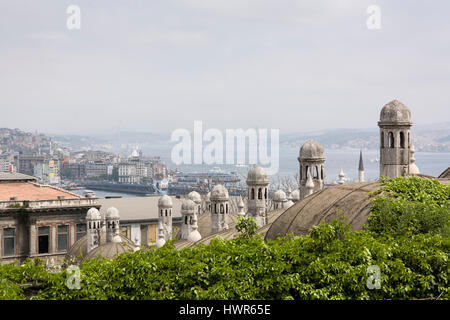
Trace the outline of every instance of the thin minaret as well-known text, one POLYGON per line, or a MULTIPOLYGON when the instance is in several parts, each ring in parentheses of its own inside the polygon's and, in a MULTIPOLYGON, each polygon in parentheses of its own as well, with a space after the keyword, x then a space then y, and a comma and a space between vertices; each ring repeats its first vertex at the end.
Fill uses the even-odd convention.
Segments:
POLYGON ((358 167, 359 178, 359 182, 363 182, 365 181, 364 178, 364 170, 362 154, 362 150, 360 150, 359 169, 358 167))

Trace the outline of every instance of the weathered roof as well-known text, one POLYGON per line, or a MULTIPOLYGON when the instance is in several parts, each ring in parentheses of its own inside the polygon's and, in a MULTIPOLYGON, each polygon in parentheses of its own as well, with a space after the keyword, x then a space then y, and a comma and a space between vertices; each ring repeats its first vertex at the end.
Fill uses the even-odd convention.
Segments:
POLYGON ((383 107, 380 113, 380 123, 388 123, 411 124, 411 115, 410 111, 404 104, 397 100, 392 100, 383 107))
MULTIPOLYGON (((225 239, 232 239, 238 236, 239 232, 235 228, 229 224, 230 228, 214 234, 209 233, 209 234, 204 236, 202 235, 202 239, 196 242, 191 242, 187 240, 182 240, 176 241, 174 245, 177 250, 180 250, 184 248, 189 247, 195 246, 199 244, 209 244, 215 237, 219 236, 225 239)), ((286 209, 279 209, 268 212, 268 224, 264 226, 257 230, 257 234, 261 234, 265 235, 265 234, 272 224, 286 209)))
POLYGON ((42 185, 37 183, 31 182, 19 182, 13 181, 6 183, 0 183, 0 201, 10 200, 11 198, 16 197, 18 201, 25 200, 49 200, 58 199, 58 197, 63 197, 66 199, 80 199, 85 198, 81 196, 63 189, 52 186, 46 185, 42 185))
MULTIPOLYGON (((87 250, 87 236, 85 235, 74 243, 70 248, 66 256, 70 259, 75 259, 76 262, 81 262, 85 257, 86 259, 88 255, 87 250)), ((126 245, 126 247, 133 248, 135 247, 134 243, 129 239, 121 235, 120 236, 122 241, 121 245, 126 245)), ((106 232, 102 231, 104 232, 101 232, 100 241, 100 246, 102 246, 106 244, 106 232)), ((97 255, 96 253, 95 258, 97 255)))
POLYGON ((438 178, 443 179, 450 179, 450 167, 449 167, 441 173, 438 177, 438 178))
POLYGON ((119 243, 115 242, 109 242, 94 249, 86 255, 86 259, 94 259, 99 257, 97 256, 100 256, 107 259, 111 259, 115 257, 119 254, 121 254, 127 252, 134 251, 137 247, 126 242, 119 243))
POLYGON ((26 175, 21 173, 13 172, 15 173, 4 172, 0 172, 0 182, 3 181, 36 181, 36 178, 32 176, 26 175))
POLYGON ((316 141, 314 140, 309 140, 304 143, 300 149, 299 155, 299 159, 302 160, 325 160, 324 151, 324 150, 323 146, 316 141))
POLYGON ((359 182, 357 183, 350 183, 338 186, 328 187, 305 198, 298 202, 288 209, 272 224, 265 237, 266 240, 273 240, 280 236, 284 236, 288 234, 300 235, 304 235, 308 233, 312 227, 323 221, 328 222, 341 216, 345 217, 353 230, 360 230, 367 221, 371 206, 370 198, 375 197, 369 193, 378 189, 381 185, 377 182, 359 182))
MULTIPOLYGON (((99 203, 101 206, 100 212, 103 218, 104 217, 108 208, 113 206, 119 210, 121 224, 128 222, 158 219, 158 202, 161 197, 133 197, 131 198, 121 198, 99 199, 99 203)), ((181 217, 181 206, 182 200, 175 197, 171 197, 173 205, 172 214, 173 219, 181 217)))
POLYGON ((247 177, 246 181, 247 185, 254 185, 252 184, 261 185, 265 185, 269 184, 269 180, 265 171, 262 167, 256 165, 250 169, 247 175, 247 177))

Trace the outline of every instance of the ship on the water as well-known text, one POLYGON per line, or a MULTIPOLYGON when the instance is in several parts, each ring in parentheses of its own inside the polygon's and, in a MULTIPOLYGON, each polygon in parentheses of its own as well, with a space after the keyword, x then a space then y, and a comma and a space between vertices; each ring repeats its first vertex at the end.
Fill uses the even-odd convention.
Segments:
POLYGON ((101 190, 106 191, 119 192, 142 195, 153 194, 157 193, 156 189, 153 185, 133 184, 118 183, 106 182, 91 182, 87 183, 83 183, 83 187, 88 188, 94 190, 101 190))

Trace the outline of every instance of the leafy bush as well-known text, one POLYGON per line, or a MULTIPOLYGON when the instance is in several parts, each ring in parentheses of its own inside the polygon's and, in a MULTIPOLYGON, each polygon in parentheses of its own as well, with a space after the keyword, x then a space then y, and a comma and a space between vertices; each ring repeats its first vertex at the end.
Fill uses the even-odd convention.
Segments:
POLYGON ((440 234, 444 236, 450 236, 450 186, 442 184, 435 180, 415 177, 405 178, 400 177, 393 179, 381 178, 381 194, 375 198, 372 206, 367 225, 368 230, 375 232, 386 232, 395 235, 402 235, 426 233, 440 234))
MULTIPOLYGON (((439 235, 423 234, 396 238, 391 235, 374 233, 366 231, 354 232, 344 222, 335 221, 314 227, 309 236, 288 236, 267 243, 257 236, 227 240, 216 238, 208 245, 202 245, 177 251, 171 243, 158 249, 125 253, 112 260, 99 259, 85 260, 81 265, 81 289, 69 289, 66 285, 69 276, 68 272, 44 273, 41 264, 28 261, 24 267, 13 265, 0 266, 0 273, 8 286, 14 286, 15 292, 5 296, 9 298, 21 299, 25 294, 14 285, 30 281, 41 284, 41 290, 33 299, 383 299, 450 298, 448 260, 450 240, 439 235), (381 273, 381 289, 367 289, 368 267, 377 265, 381 273)), ((4 299, 6 290, 4 284, 0 284, 0 294, 4 299)))

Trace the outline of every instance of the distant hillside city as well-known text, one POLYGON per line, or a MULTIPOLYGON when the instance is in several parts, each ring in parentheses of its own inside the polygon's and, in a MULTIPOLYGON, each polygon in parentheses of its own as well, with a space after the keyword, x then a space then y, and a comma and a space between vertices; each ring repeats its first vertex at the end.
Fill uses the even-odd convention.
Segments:
POLYGON ((170 173, 165 163, 158 157, 145 157, 140 150, 134 150, 129 156, 105 151, 83 150, 76 150, 43 134, 26 132, 16 129, 0 128, 0 172, 18 172, 36 177, 39 183, 46 184, 60 184, 62 179, 66 179, 74 181, 108 181, 129 184, 152 184, 154 180, 161 180, 167 177, 170 173))

